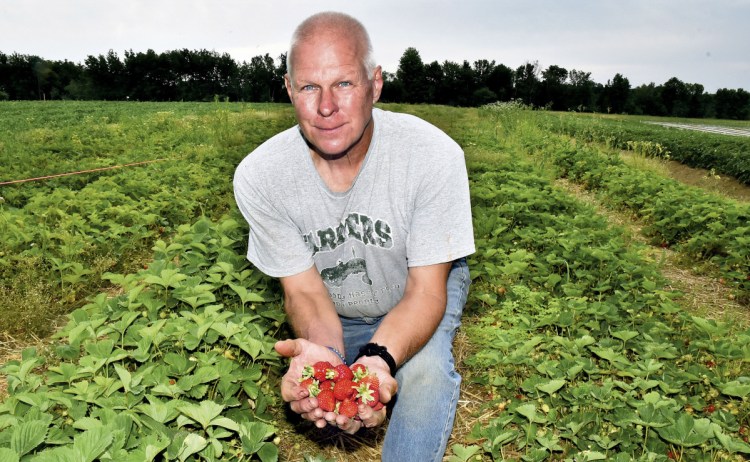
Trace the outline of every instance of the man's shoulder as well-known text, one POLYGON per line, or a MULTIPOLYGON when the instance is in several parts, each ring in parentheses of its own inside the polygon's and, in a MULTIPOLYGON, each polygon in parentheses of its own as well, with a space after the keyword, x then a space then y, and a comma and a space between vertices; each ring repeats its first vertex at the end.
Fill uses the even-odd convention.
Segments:
POLYGON ((404 131, 416 127, 421 129, 434 130, 440 130, 429 122, 415 115, 403 112, 396 112, 378 108, 374 108, 373 113, 376 118, 376 121, 380 121, 382 124, 399 128, 404 131))
POLYGON ((238 167, 238 171, 256 171, 275 170, 278 166, 289 165, 291 156, 298 151, 300 145, 301 139, 298 126, 294 126, 275 135, 264 142, 247 155, 241 162, 238 167))
POLYGON ((463 155, 462 149, 448 134, 430 122, 412 114, 379 110, 376 122, 380 120, 382 137, 386 143, 392 143, 402 148, 406 148, 411 150, 412 155, 416 155, 420 152, 428 154, 433 158, 442 154, 450 156, 457 155, 463 155))

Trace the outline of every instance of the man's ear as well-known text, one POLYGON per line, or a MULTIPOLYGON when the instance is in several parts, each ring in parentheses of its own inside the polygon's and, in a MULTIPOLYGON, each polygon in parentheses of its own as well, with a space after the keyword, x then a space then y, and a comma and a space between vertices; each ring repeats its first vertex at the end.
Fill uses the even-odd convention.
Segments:
POLYGON ((373 103, 376 103, 379 99, 381 95, 383 84, 382 70, 381 66, 377 66, 374 71, 372 79, 373 93, 373 103))
POLYGON ((292 97, 293 91, 291 82, 289 77, 288 73, 284 75, 284 84, 290 100, 294 105, 294 100, 292 97))

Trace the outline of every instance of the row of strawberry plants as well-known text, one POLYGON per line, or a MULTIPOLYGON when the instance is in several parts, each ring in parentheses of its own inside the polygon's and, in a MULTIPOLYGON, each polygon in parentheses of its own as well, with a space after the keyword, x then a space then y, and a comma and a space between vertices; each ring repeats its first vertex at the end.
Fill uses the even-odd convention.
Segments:
POLYGON ((69 460, 83 461, 246 460, 277 461, 278 454, 271 407, 275 402, 280 362, 272 347, 285 318, 279 307, 278 289, 271 281, 249 265, 244 256, 245 240, 244 226, 234 219, 226 218, 217 223, 202 218, 191 226, 181 225, 171 242, 157 241, 151 266, 136 273, 106 275, 121 288, 118 296, 99 295, 91 303, 69 315, 69 322, 57 335, 53 351, 43 354, 33 349, 25 350, 20 360, 8 362, 1 370, 7 376, 9 394, 0 405, 0 460, 37 462, 69 460))
POLYGON ((478 251, 470 260, 474 282, 471 293, 471 312, 478 321, 467 330, 478 351, 466 362, 472 367, 469 379, 486 387, 488 400, 479 413, 484 416, 470 434, 464 452, 481 451, 495 460, 635 461, 689 461, 741 460, 750 450, 747 440, 750 420, 750 380, 744 366, 750 359, 750 332, 736 333, 728 326, 687 315, 674 302, 656 268, 624 244, 621 231, 609 228, 607 221, 553 187, 530 168, 518 164, 504 167, 472 167, 471 186, 478 251))
POLYGON ((664 178, 624 164, 617 156, 609 156, 595 147, 582 145, 564 138, 548 137, 526 138, 526 149, 551 162, 557 167, 559 175, 580 183, 589 189, 597 191, 612 205, 629 209, 647 223, 644 232, 653 239, 653 243, 675 249, 696 263, 706 262, 718 269, 726 283, 735 289, 740 301, 746 304, 750 302, 750 205, 719 197, 671 179, 664 178))
POLYGON ((670 128, 646 124, 642 122, 603 118, 596 119, 567 114, 563 115, 546 114, 542 119, 545 127, 556 132, 571 136, 581 141, 603 143, 611 147, 626 150, 632 150, 635 143, 651 142, 663 147, 662 156, 668 154, 670 158, 692 167, 708 169, 733 177, 745 184, 750 184, 750 139, 746 138, 670 128))
POLYGON ((141 166, 19 184, 0 186, 0 279, 0 312, 7 314, 0 321, 0 331, 42 335, 49 329, 49 319, 82 303, 86 296, 99 290, 99 275, 106 271, 130 271, 156 239, 170 234, 181 224, 190 222, 202 214, 217 217, 232 207, 231 172, 242 157, 263 139, 291 122, 287 111, 278 111, 269 117, 264 109, 240 105, 145 105, 121 103, 61 103, 52 105, 30 104, 9 105, 10 112, 0 117, 10 123, 0 131, 0 156, 12 160, 0 166, 0 178, 7 179, 99 167, 139 160, 165 157, 167 161, 141 166))

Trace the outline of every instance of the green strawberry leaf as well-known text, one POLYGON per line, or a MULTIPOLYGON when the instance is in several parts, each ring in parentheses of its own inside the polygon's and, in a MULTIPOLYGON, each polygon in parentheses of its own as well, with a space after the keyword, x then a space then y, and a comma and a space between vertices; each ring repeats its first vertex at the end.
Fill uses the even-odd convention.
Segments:
POLYGON ((10 441, 10 448, 20 456, 27 454, 43 442, 47 433, 49 423, 39 420, 31 420, 33 421, 24 422, 17 426, 13 432, 10 441))
POLYGON ((101 427, 96 427, 74 437, 73 449, 81 456, 81 460, 85 462, 92 462, 98 458, 101 454, 105 452, 110 445, 113 437, 109 428, 101 427))
POLYGON ((0 448, 0 460, 4 461, 5 462, 19 462, 19 458, 17 453, 14 451, 8 448, 0 448))
POLYGON ((723 394, 743 398, 750 394, 750 383, 742 383, 738 381, 733 381, 723 384, 719 385, 718 387, 723 394))
POLYGON ((480 447, 475 445, 467 446, 462 445, 458 444, 454 444, 451 448, 453 455, 449 458, 449 462, 466 462, 476 454, 480 449, 480 447))

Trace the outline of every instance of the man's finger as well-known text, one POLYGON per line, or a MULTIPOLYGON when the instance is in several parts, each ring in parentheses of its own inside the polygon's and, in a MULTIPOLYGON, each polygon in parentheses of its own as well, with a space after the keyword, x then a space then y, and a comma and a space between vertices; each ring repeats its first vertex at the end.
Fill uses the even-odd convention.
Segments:
POLYGON ((381 410, 375 411, 371 409, 368 411, 364 411, 360 416, 363 425, 368 428, 376 427, 384 422, 386 415, 386 409, 384 406, 381 410))
POLYGON ((285 340, 277 341, 274 346, 275 350, 282 356, 289 358, 300 355, 303 351, 302 346, 296 339, 289 339, 285 340))

